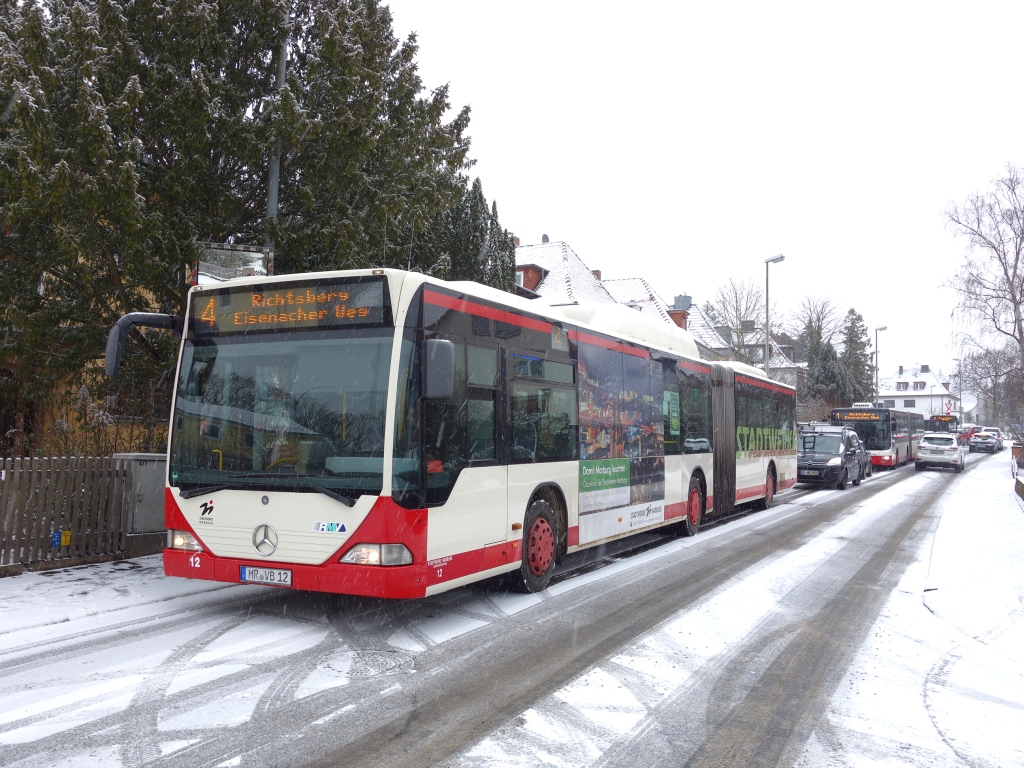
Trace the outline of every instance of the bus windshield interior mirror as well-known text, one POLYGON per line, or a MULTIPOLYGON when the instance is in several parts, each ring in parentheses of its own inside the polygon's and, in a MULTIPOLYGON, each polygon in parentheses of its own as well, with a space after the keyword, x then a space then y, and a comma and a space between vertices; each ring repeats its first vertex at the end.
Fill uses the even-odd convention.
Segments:
POLYGON ((120 368, 128 336, 133 326, 139 326, 161 328, 174 331, 180 338, 184 325, 183 318, 167 314, 136 312, 124 315, 114 325, 109 332, 105 354, 105 372, 108 378, 115 378, 120 368))
POLYGON ((440 339, 429 339, 424 342, 424 383, 423 394, 425 399, 432 400, 442 400, 452 397, 454 390, 455 364, 455 346, 452 341, 440 339))

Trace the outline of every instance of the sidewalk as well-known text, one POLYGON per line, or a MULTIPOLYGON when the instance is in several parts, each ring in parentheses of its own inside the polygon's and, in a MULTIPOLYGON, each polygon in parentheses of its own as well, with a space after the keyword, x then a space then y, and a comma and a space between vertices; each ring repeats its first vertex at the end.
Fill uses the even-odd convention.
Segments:
POLYGON ((803 768, 823 766, 973 766, 1024 766, 1024 738, 1020 737, 1024 714, 1024 505, 1014 492, 1007 452, 976 464, 953 485, 952 490, 936 509, 937 528, 904 575, 832 699, 826 726, 818 728, 797 764, 803 768))

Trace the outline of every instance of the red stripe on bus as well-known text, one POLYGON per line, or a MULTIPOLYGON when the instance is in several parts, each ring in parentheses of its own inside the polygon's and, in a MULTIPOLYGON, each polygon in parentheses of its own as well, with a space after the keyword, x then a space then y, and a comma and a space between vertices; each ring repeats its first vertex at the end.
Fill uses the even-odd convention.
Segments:
POLYGON ((711 374, 711 367, 699 365, 682 360, 678 361, 678 366, 680 369, 689 370, 702 373, 711 374))
POLYGON ((665 519, 670 519, 678 517, 684 517, 687 513, 687 502, 679 502, 681 503, 670 504, 666 504, 664 510, 665 519))
POLYGON ((595 336, 575 330, 569 330, 569 336, 572 340, 596 346, 610 350, 624 353, 643 358, 650 358, 650 353, 645 349, 639 348, 626 344, 595 336))
POLYGON ((573 526, 568 529, 567 536, 567 546, 571 547, 579 544, 579 526, 573 526))
POLYGON ((763 484, 742 489, 737 489, 736 494, 736 502, 758 496, 764 496, 765 494, 766 488, 764 484, 763 484))
POLYGON ((738 382, 744 383, 779 393, 789 395, 795 396, 795 390, 738 374, 736 374, 734 379, 738 382))
POLYGON ((508 312, 506 322, 518 325, 522 327, 541 332, 550 334, 552 330, 552 324, 510 312, 508 312))
POLYGON ((778 486, 784 490, 793 487, 797 482, 796 478, 791 479, 779 481, 778 486))
POLYGON ((552 329, 551 323, 531 318, 512 312, 487 306, 474 302, 431 291, 424 290, 424 299, 427 303, 456 311, 512 324, 545 333, 550 333, 552 329))
POLYGON ((475 315, 504 322, 506 321, 506 311, 490 307, 466 300, 425 290, 424 299, 427 303, 456 311, 475 315))

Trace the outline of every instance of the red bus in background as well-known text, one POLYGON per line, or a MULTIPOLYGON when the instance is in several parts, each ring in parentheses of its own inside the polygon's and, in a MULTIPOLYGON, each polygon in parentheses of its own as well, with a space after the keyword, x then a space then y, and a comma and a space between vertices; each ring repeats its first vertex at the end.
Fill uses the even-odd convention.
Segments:
POLYGON ((832 409, 830 420, 831 425, 848 425, 854 428, 868 452, 874 467, 893 468, 914 460, 919 440, 925 429, 924 416, 916 413, 885 408, 851 408, 832 409))

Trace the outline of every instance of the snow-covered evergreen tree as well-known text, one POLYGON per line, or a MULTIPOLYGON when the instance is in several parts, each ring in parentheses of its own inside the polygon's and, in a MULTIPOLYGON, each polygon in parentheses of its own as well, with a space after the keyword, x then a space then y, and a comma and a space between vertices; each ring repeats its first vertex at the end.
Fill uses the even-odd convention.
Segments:
MULTIPOLYGON (((101 355, 107 328, 126 311, 152 309, 182 313, 186 289, 185 266, 197 258, 197 241, 263 244, 269 235, 275 240, 277 272, 378 265, 406 255, 428 222, 463 198, 468 160, 468 107, 448 119, 447 88, 425 93, 416 67, 416 38, 395 39, 389 10, 377 0, 213 0, 199 4, 168 0, 27 0, 0 5, 0 325, 19 331, 0 335, 0 356, 16 363, 17 398, 39 398, 61 378, 73 377, 101 355), (283 156, 277 221, 267 218, 268 167, 279 141, 283 156), (280 91, 276 85, 277 57, 286 45, 286 78, 280 91)), ((153 337, 145 346, 151 363, 163 371, 172 363, 174 349, 153 337)), ((138 346, 132 344, 125 364, 132 370, 138 346)))

